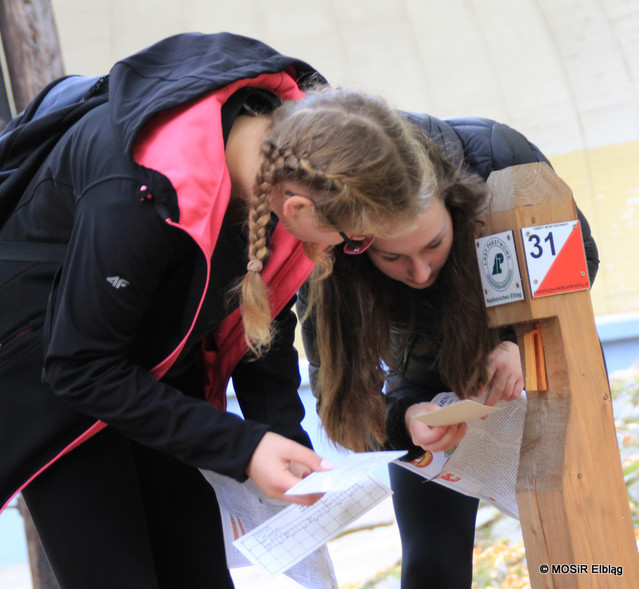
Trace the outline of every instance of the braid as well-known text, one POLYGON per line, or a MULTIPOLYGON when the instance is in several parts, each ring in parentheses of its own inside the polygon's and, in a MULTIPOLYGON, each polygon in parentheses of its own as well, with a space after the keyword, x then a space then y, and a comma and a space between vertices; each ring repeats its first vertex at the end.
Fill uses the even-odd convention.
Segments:
POLYGON ((306 155, 297 159, 298 168, 302 175, 304 175, 308 184, 313 187, 322 188, 325 194, 329 194, 331 198, 342 197, 347 196, 348 185, 344 174, 338 173, 330 173, 318 168, 312 164, 306 155))
POLYGON ((272 189, 275 164, 273 150, 269 150, 263 147, 264 158, 256 179, 256 186, 249 200, 248 223, 248 257, 247 272, 239 284, 240 302, 246 342, 251 352, 257 356, 269 347, 272 337, 271 323, 272 321, 267 289, 261 275, 262 270, 269 252, 267 234, 270 217, 269 195, 272 189))
POLYGON ((259 189, 251 198, 249 202, 248 224, 249 230, 248 255, 249 260, 258 260, 262 263, 268 255, 267 232, 270 219, 270 209, 268 197, 271 189, 269 182, 264 181, 259 184, 259 189))
POLYGON ((269 197, 278 176, 286 169, 296 169, 300 164, 290 148, 282 149, 269 142, 265 142, 262 147, 262 162, 256 180, 255 188, 249 200, 248 223, 248 257, 247 272, 240 283, 240 297, 246 342, 251 352, 258 355, 267 350, 270 345, 273 335, 271 326, 272 320, 267 287, 262 279, 261 272, 269 253, 268 234, 271 213, 269 197))

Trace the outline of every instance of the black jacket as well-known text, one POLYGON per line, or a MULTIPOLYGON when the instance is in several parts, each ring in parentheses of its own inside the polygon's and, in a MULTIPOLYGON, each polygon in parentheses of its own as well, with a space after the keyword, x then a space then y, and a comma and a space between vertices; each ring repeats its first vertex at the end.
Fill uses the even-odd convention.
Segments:
MULTIPOLYGON (((393 315, 401 313, 402 309, 409 308, 411 297, 417 296, 418 322, 417 335, 396 359, 399 373, 389 375, 386 394, 387 418, 386 424, 389 446, 396 449, 408 449, 410 458, 424 452, 413 445, 405 428, 404 415, 407 408, 414 403, 431 400, 437 393, 452 390, 441 377, 436 361, 437 348, 431 347, 428 354, 416 353, 422 337, 432 342, 438 332, 442 310, 442 298, 447 294, 441 292, 437 283, 430 288, 416 291, 400 283, 392 285, 393 315)), ((550 163, 537 147, 528 141, 522 134, 506 125, 488 119, 465 117, 442 120, 425 114, 407 113, 408 117, 423 128, 449 160, 457 164, 462 163, 486 180, 491 172, 517 165, 538 162, 550 163)), ((599 263, 597 248, 591 233, 589 224, 579 209, 578 214, 581 224, 591 285, 595 277, 599 263)), ((314 324, 310 319, 302 326, 302 333, 309 362, 311 383, 315 381, 319 361, 314 343, 314 324)), ((515 341, 513 330, 503 329, 501 339, 515 341)), ((305 308, 305 294, 301 292, 297 310, 301 315, 305 308)))
MULTIPOLYGON (((236 308, 225 299, 229 285, 246 271, 246 244, 240 233, 222 219, 217 241, 212 244, 211 272, 207 282, 208 257, 191 231, 176 188, 166 175, 134 162, 134 149, 143 129, 156 115, 195 101, 235 82, 270 73, 277 79, 287 72, 297 93, 305 78, 317 74, 308 64, 282 55, 258 41, 224 33, 216 35, 187 34, 174 36, 116 64, 109 75, 109 102, 91 111, 62 138, 29 186, 13 215, 0 231, 0 241, 37 241, 70 243, 52 302, 54 313, 45 373, 51 387, 40 384, 40 371, 24 374, 20 387, 7 385, 24 366, 19 361, 24 354, 41 355, 42 327, 56 265, 0 261, 0 485, 0 504, 98 418, 141 443, 172 455, 189 464, 243 479, 249 459, 268 428, 310 446, 309 438, 299 425, 305 413, 297 393, 299 378, 294 340, 296 320, 289 301, 277 318, 279 336, 269 354, 256 362, 240 361, 232 375, 237 396, 246 420, 219 410, 203 399, 202 343, 236 308), (156 379, 150 371, 184 344, 178 357, 156 379)), ((285 90, 265 84, 266 92, 279 97, 285 90)), ((206 352, 211 358, 222 353, 209 345, 206 352)), ((207 141, 206 130, 195 136, 194 141, 207 141)), ((221 169, 210 172, 213 179, 223 174, 221 169)))

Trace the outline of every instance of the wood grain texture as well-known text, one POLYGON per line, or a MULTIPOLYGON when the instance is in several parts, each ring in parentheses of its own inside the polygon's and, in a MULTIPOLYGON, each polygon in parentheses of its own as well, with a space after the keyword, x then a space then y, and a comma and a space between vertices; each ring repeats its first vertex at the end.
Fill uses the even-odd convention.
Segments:
POLYGON ((1 0, 0 5, 0 31, 6 56, 13 93, 18 111, 22 110, 41 88, 54 79, 61 76, 64 72, 55 24, 49 0, 1 0))
POLYGON ((540 322, 547 377, 547 392, 528 390, 528 406, 521 449, 517 488, 518 503, 531 583, 534 588, 587 588, 616 587, 629 589, 639 587, 639 560, 615 432, 610 391, 588 290, 531 299, 520 228, 577 219, 570 189, 546 164, 528 164, 493 173, 488 182, 490 197, 482 234, 488 235, 511 229, 514 233, 526 300, 489 308, 491 325, 516 325, 519 344, 523 348, 523 335, 536 322, 540 322), (623 575, 569 574, 539 573, 542 564, 585 564, 590 572, 592 565, 604 564, 623 567, 623 575))

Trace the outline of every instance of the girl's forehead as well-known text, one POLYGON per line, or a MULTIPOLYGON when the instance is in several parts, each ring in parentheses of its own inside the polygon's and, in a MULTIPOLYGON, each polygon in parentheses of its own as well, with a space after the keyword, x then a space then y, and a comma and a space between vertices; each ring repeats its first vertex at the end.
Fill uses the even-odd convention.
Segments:
POLYGON ((392 253, 403 253, 421 249, 435 243, 453 227, 450 215, 442 201, 437 201, 418 216, 410 229, 393 236, 378 236, 371 248, 376 251, 392 253))

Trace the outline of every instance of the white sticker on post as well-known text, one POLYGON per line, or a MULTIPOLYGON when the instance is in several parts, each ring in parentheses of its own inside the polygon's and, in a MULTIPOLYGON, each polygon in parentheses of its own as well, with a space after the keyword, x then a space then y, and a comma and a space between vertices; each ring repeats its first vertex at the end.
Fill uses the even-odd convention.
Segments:
POLYGON ((531 292, 534 298, 588 289, 590 287, 585 252, 579 220, 522 228, 521 231, 531 292))
POLYGON ((476 239, 476 247, 482 285, 484 293, 486 306, 489 307, 524 300, 524 295, 515 246, 513 231, 506 231, 476 239))

